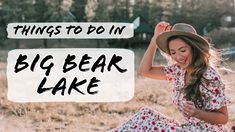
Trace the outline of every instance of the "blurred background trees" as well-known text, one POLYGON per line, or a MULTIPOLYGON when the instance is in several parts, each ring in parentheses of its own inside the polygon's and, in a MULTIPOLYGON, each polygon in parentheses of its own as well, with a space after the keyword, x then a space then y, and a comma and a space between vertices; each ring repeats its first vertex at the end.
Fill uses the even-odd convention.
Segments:
MULTIPOLYGON (((213 0, 108 0, 110 1, 104 0, 25 0, 21 1, 9 0, 0 0, 0 48, 5 49, 19 48, 23 40, 11 40, 7 39, 6 28, 7 24, 13 22, 132 22, 139 17, 143 18, 139 21, 139 25, 141 25, 143 20, 153 30, 157 22, 164 20, 173 24, 177 22, 183 22, 191 24, 195 26, 200 34, 210 36, 218 46, 235 43, 234 37, 231 37, 234 33, 235 22, 234 21, 235 11, 234 0, 221 0, 217 1, 213 0)), ((49 45, 46 40, 42 40, 43 47, 47 47, 49 45)), ((128 45, 134 46, 131 39, 122 41, 128 41, 128 45)), ((67 45, 67 41, 58 40, 57 42, 67 45)), ((109 43, 109 47, 115 46, 109 43)), ((141 38, 147 38, 142 36, 141 38)), ((145 42, 143 45, 147 45, 145 42)), ((120 45, 121 48, 124 45, 120 45)), ((138 34, 134 34, 137 35, 142 35, 138 34)))

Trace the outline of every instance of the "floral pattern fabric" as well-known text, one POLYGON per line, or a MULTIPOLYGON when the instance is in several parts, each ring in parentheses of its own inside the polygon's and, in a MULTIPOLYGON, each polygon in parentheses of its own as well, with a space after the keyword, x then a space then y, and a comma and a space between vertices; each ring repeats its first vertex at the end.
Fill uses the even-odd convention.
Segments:
MULTIPOLYGON (((224 125, 220 124, 212 124, 196 118, 192 117, 185 117, 185 118, 182 124, 177 123, 176 121, 165 116, 160 113, 149 108, 142 108, 139 112, 134 115, 131 119, 123 124, 117 128, 113 129, 113 131, 120 132, 133 132, 146 131, 169 132, 186 132, 190 131, 197 132, 220 132, 227 131, 224 125)), ((218 109, 227 104, 227 100, 225 94, 225 86, 222 82, 220 76, 216 70, 209 66, 206 71, 203 75, 199 88, 201 92, 204 106, 201 110, 208 111, 212 111, 218 109)), ((163 68, 164 73, 165 73, 168 81, 172 82, 174 86, 172 100, 173 102, 180 112, 183 105, 186 100, 185 95, 180 91, 185 84, 184 80, 186 71, 177 65, 170 65, 172 66, 167 66, 163 68)))

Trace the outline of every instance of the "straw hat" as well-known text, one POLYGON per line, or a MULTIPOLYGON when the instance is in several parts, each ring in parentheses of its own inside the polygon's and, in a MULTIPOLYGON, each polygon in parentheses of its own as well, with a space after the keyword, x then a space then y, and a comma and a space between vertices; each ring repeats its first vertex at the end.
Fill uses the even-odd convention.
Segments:
POLYGON ((209 49, 209 44, 207 40, 201 36, 197 34, 197 33, 193 26, 189 25, 190 24, 180 23, 176 23, 172 28, 170 31, 163 32, 157 37, 156 41, 159 48, 164 52, 168 54, 170 54, 170 52, 168 50, 168 39, 173 36, 180 35, 188 37, 193 39, 194 40, 199 42, 200 44, 208 46, 209 49))

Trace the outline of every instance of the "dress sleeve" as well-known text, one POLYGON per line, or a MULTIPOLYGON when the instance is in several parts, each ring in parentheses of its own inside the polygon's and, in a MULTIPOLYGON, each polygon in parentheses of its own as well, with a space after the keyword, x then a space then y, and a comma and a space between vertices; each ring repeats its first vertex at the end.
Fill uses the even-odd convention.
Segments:
POLYGON ((221 108, 223 106, 227 105, 228 101, 225 95, 225 86, 220 77, 220 76, 217 71, 211 68, 210 67, 204 75, 203 75, 206 80, 207 80, 205 84, 204 82, 204 86, 201 90, 202 94, 204 97, 205 109, 208 110, 213 110, 221 108))
POLYGON ((176 79, 176 74, 178 73, 179 69, 179 67, 178 66, 174 64, 175 65, 165 66, 164 65, 163 70, 166 76, 166 79, 170 82, 174 82, 176 79))

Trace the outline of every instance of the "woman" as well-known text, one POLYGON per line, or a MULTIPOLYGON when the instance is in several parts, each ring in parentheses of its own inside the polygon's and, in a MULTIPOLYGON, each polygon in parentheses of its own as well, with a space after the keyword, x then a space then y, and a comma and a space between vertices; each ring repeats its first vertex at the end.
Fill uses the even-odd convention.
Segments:
POLYGON ((188 131, 198 132, 205 131, 227 131, 224 125, 228 122, 227 101, 224 92, 225 88, 220 76, 212 64, 213 50, 209 42, 195 32, 197 31, 190 25, 182 23, 178 23, 171 27, 169 23, 161 22, 156 26, 154 35, 146 52, 141 62, 139 69, 140 74, 146 77, 163 80, 167 79, 174 84, 173 97, 173 102, 184 116, 186 120, 181 124, 179 124, 175 121, 166 117, 158 112, 148 108, 143 108, 128 121, 115 130, 118 131, 188 131), (153 61, 157 48, 158 48, 173 60, 173 64, 168 66, 153 66, 153 61))

